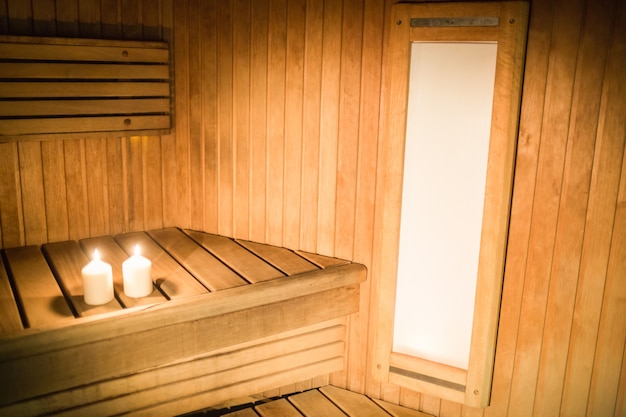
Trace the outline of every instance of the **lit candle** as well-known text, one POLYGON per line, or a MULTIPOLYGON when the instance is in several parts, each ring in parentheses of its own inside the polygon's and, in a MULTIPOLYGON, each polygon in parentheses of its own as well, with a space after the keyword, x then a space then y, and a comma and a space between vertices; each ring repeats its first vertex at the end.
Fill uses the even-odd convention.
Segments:
POLYGON ((86 304, 93 305, 100 305, 108 303, 113 299, 114 295, 112 273, 111 265, 101 260, 97 248, 93 255, 93 260, 81 270, 83 279, 84 295, 84 300, 86 304))
POLYGON ((151 275, 151 261, 141 256, 139 246, 136 244, 134 254, 122 263, 123 276, 124 292, 127 296, 135 298, 147 296, 151 294, 153 290, 151 275))

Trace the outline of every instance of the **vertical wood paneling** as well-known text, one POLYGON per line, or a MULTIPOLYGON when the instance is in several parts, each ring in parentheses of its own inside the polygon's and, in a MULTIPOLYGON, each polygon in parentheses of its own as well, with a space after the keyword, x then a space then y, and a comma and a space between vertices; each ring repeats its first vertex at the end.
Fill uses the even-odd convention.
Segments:
POLYGON ((233 229, 233 202, 234 192, 233 188, 234 168, 233 139, 232 135, 233 129, 233 38, 232 21, 233 17, 232 0, 217 2, 217 94, 216 98, 217 104, 217 164, 218 186, 217 202, 218 206, 218 232, 227 235, 232 235, 233 229))
POLYGON ((533 409, 541 346, 545 317, 545 309, 549 286, 561 194, 562 178, 572 96, 574 72, 568 70, 575 66, 578 44, 570 41, 579 37, 579 28, 583 6, 582 1, 568 2, 568 7, 564 8, 566 2, 556 1, 556 7, 564 12, 555 15, 551 48, 560 52, 552 55, 549 61, 547 76, 546 103, 543 116, 542 135, 551 139, 542 141, 539 150, 535 195, 531 218, 528 256, 525 271, 520 318, 511 392, 511 403, 517 405, 509 409, 508 414, 512 416, 521 416, 530 415, 533 409))
MULTIPOLYGON (((218 162, 217 158, 219 146, 217 132, 217 85, 218 81, 217 72, 217 30, 216 25, 202 24, 200 28, 201 34, 200 38, 202 51, 202 87, 202 134, 204 141, 204 165, 203 169, 204 175, 204 230, 216 234, 218 230, 219 189, 218 184, 219 175, 218 162)), ((201 1, 199 13, 201 17, 200 22, 215 22, 217 18, 216 3, 201 1)))
POLYGON ((339 116, 339 99, 341 44, 341 31, 343 16, 343 1, 324 1, 324 18, 322 48, 322 63, 320 131, 320 163, 317 238, 317 252, 330 254, 334 253, 337 171, 337 144, 339 116))
POLYGON ((268 73, 267 110, 268 114, 267 139, 266 205, 267 209, 266 217, 267 243, 281 246, 283 242, 284 156, 285 132, 285 123, 286 111, 285 107, 286 51, 287 0, 269 0, 268 19, 268 73))
POLYGON ((284 203, 283 240, 282 244, 288 247, 295 247, 299 245, 300 238, 301 220, 302 153, 303 127, 303 89, 305 41, 304 35, 306 24, 305 16, 306 6, 304 0, 289 0, 287 6, 286 53, 285 61, 286 65, 285 96, 285 115, 284 178, 284 203))
POLYGON ((86 177, 87 183, 87 193, 90 235, 94 236, 100 236, 109 233, 109 224, 107 170, 107 163, 106 159, 107 153, 106 139, 97 139, 85 141, 85 147, 86 167, 89 167, 86 177))
POLYGON ((612 27, 604 23, 610 21, 611 1, 598 1, 589 5, 583 24, 576 68, 576 75, 563 177, 563 186, 556 237, 547 306, 545 328, 550 330, 544 333, 541 351, 535 409, 535 415, 558 415, 559 411, 567 356, 579 266, 578 260, 581 254, 593 156, 600 102, 604 63, 606 59, 606 45, 612 27))
POLYGON ((20 177, 18 155, 18 147, 16 143, 2 143, 0 146, 0 208, 2 211, 0 217, 0 229, 2 233, 2 244, 4 248, 10 247, 21 246, 25 244, 24 229, 24 223, 22 209, 22 193, 20 185, 20 177))
POLYGON ((25 245, 42 244, 46 239, 46 225, 43 182, 41 148, 40 142, 23 142, 18 144, 19 164, 23 205, 24 224, 25 232, 25 245))
POLYGON ((250 160, 250 239, 257 241, 266 241, 267 187, 266 183, 267 173, 266 159, 268 124, 267 111, 267 104, 268 51, 269 9, 268 0, 252 0, 251 2, 250 59, 251 66, 250 75, 250 160))
MULTIPOLYGON (((47 222, 48 241, 61 241, 69 239, 69 227, 68 222, 67 199, 63 145, 63 141, 46 141, 41 143, 42 151, 42 160, 43 180, 45 203, 45 214, 47 222)), ((108 207, 104 207, 108 215, 108 207)))
POLYGON ((174 63, 175 125, 172 134, 160 137, 54 140, 46 142, 0 143, 0 246, 7 247, 170 226, 186 227, 352 259, 371 267, 367 282, 361 286, 360 312, 346 322, 349 334, 347 370, 272 391, 273 395, 329 382, 440 416, 622 415, 626 408, 624 278, 626 271, 624 121, 624 2, 620 0, 532 1, 509 239, 491 405, 483 412, 372 379, 368 352, 376 342, 368 330, 377 279, 372 268, 378 161, 378 123, 385 12, 395 0, 84 0, 28 1, 0 0, 0 33, 16 35, 76 36, 170 41, 174 63))
POLYGON ((197 46, 202 44, 200 37, 201 33, 199 29, 202 24, 199 12, 199 1, 191 1, 189 5, 188 21, 189 33, 189 55, 188 59, 189 81, 189 94, 187 101, 189 120, 189 191, 191 196, 197 196, 190 199, 190 227, 200 231, 204 225, 203 217, 204 213, 203 205, 204 201, 204 178, 202 174, 204 162, 204 145, 202 131, 202 93, 201 89, 202 69, 201 65, 202 59, 202 50, 197 46))
POLYGON ((250 218, 250 92, 251 18, 251 6, 249 1, 241 0, 234 0, 233 9, 236 14, 233 18, 233 112, 234 121, 233 126, 234 158, 233 174, 234 178, 234 192, 233 199, 234 225, 233 236, 249 240, 250 218))

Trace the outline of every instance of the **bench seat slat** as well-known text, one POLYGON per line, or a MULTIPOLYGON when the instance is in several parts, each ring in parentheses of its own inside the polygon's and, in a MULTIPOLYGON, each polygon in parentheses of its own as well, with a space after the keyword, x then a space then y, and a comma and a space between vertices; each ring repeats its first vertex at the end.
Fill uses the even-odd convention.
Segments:
POLYGON ((184 263, 185 267, 201 282, 212 291, 215 291, 247 284, 249 283, 238 275, 199 245, 179 229, 175 228, 168 228, 151 231, 148 233, 180 263, 184 263))
POLYGON ((250 282, 259 282, 284 276, 284 274, 249 251, 231 239, 223 236, 189 230, 184 230, 188 235, 221 260, 250 282))
POLYGON ((319 269, 317 266, 290 250, 285 248, 243 240, 237 240, 235 241, 288 275, 292 275, 312 271, 319 269))
POLYGON ((80 244, 86 253, 91 254, 97 249, 101 255, 101 259, 112 266, 113 277, 115 292, 122 305, 127 308, 142 305, 154 304, 166 301, 166 299, 160 291, 155 287, 153 291, 149 296, 136 298, 125 296, 123 284, 122 264, 130 255, 122 249, 111 236, 104 236, 95 238, 81 239, 80 244))
POLYGON ((23 329, 22 321, 20 317, 16 302, 10 284, 7 272, 1 257, 0 259, 0 334, 21 330, 23 329))
POLYGON ((94 306, 84 303, 84 293, 81 269, 89 263, 90 259, 82 250, 76 241, 67 241, 65 242, 51 243, 43 246, 43 250, 60 280, 60 284, 64 289, 65 293, 69 296, 75 310, 80 317, 95 315, 113 311, 121 310, 122 307, 116 298, 106 304, 94 306))
POLYGON ((74 320, 73 314, 66 302, 59 286, 43 255, 37 246, 22 247, 6 249, 5 253, 8 263, 8 267, 13 278, 24 312, 28 327, 39 327, 54 323, 74 320))
POLYGON ((152 261, 152 274, 156 284, 167 297, 172 299, 207 293, 207 289, 170 255, 166 252, 151 238, 145 232, 130 232, 132 233, 122 234, 115 236, 116 240, 127 253, 133 253, 136 244, 140 245, 142 255, 152 261))
POLYGON ((307 259, 311 262, 323 268, 340 265, 344 265, 350 263, 349 261, 338 258, 331 257, 312 253, 304 251, 298 251, 297 249, 296 253, 302 256, 307 259))

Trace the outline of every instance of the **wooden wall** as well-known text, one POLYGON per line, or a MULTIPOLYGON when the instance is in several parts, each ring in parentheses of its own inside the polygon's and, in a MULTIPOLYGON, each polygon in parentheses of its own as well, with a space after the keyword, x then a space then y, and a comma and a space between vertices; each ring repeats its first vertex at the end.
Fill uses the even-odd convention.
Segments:
MULTIPOLYGON (((174 225, 348 258, 372 266, 378 147, 378 123, 384 14, 392 0, 0 0, 0 34, 95 37, 170 41, 173 49, 176 103, 175 130, 169 136, 12 143, 0 144, 0 229, 2 248, 174 225)), ((491 407, 483 412, 372 380, 368 371, 368 352, 373 343, 367 329, 376 276, 370 276, 362 288, 361 312, 350 321, 349 363, 346 371, 326 378, 334 384, 441 416, 626 416, 626 161, 624 151, 626 135, 626 2, 622 0, 535 0, 532 4, 511 224, 491 407)), ((291 388, 311 386, 319 380, 291 388)))

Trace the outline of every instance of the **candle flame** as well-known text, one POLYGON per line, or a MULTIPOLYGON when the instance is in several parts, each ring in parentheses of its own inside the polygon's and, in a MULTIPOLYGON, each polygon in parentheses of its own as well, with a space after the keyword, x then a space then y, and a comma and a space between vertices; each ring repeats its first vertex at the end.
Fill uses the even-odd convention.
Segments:
POLYGON ((140 248, 138 244, 136 244, 134 248, 134 254, 137 256, 141 255, 140 254, 140 248))
POLYGON ((100 260, 100 254, 98 250, 96 249, 94 250, 93 259, 96 260, 100 260))

